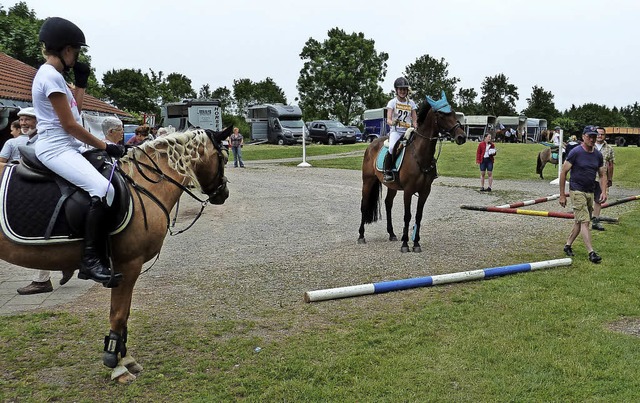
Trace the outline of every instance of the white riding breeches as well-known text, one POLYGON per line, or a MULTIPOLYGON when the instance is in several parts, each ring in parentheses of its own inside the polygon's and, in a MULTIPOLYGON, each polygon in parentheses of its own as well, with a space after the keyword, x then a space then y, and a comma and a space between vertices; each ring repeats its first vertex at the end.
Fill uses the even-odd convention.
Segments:
POLYGON ((40 160, 43 164, 63 178, 75 185, 88 192, 91 197, 96 196, 102 198, 106 196, 107 204, 114 199, 114 190, 107 179, 101 175, 77 149, 71 148, 60 150, 54 155, 47 153, 38 153, 37 147, 38 143, 36 143, 36 151, 40 160))
POLYGON ((400 132, 393 130, 392 129, 389 133, 389 148, 388 152, 391 154, 394 149, 396 144, 403 135, 404 137, 404 132, 400 132))

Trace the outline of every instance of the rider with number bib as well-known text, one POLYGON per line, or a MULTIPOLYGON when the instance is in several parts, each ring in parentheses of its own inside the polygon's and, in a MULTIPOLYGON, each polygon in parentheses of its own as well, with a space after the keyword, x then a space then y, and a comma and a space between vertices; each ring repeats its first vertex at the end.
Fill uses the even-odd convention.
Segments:
POLYGON ((39 33, 39 41, 43 43, 43 52, 46 62, 38 70, 32 85, 33 103, 37 120, 38 141, 34 144, 36 155, 43 164, 63 178, 87 192, 91 198, 85 226, 84 247, 78 277, 82 279, 90 279, 105 284, 109 282, 111 273, 105 254, 108 235, 105 224, 105 207, 112 202, 114 195, 113 186, 80 154, 85 144, 94 148, 106 151, 110 156, 118 158, 124 155, 124 147, 114 144, 108 144, 91 134, 83 127, 80 112, 90 72, 89 66, 77 60, 82 47, 87 45, 82 30, 70 21, 57 17, 51 17, 44 22, 39 33), (73 69, 75 89, 71 90, 63 75, 73 69))
POLYGON ((395 156, 396 143, 405 133, 408 128, 416 126, 417 122, 416 104, 408 98, 409 90, 409 83, 407 79, 403 77, 399 77, 394 81, 394 85, 396 96, 387 105, 387 123, 390 127, 389 138, 389 152, 384 161, 384 182, 391 182, 395 179, 392 171, 396 155, 395 156))

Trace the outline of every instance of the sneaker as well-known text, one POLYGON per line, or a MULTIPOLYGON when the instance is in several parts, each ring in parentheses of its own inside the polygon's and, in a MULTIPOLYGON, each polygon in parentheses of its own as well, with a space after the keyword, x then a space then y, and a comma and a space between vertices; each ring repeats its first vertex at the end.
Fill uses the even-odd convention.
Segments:
POLYGON ((485 191, 485 188, 483 187, 481 187, 480 191, 483 192, 485 191))
POLYGON ((605 229, 601 223, 600 222, 599 218, 595 217, 591 219, 592 223, 592 229, 595 230, 601 231, 605 231, 605 229))
POLYGON ((45 281, 47 282, 36 282, 34 281, 30 284, 24 287, 17 289, 17 292, 21 295, 27 295, 43 293, 52 292, 53 290, 52 284, 50 280, 45 281))
POLYGON ((569 245, 565 245, 564 247, 564 251, 566 255, 570 257, 574 256, 574 252, 572 251, 572 247, 569 245))
POLYGON ((491 187, 489 187, 485 190, 488 192, 491 192, 492 191, 491 187))
POLYGON ((601 263, 599 262, 603 259, 594 251, 593 251, 589 253, 589 260, 593 263, 601 263))

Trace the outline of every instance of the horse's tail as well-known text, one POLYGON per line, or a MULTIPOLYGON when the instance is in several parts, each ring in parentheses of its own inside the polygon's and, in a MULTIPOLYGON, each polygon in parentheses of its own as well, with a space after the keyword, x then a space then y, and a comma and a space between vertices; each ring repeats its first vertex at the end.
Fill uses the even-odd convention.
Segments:
POLYGON ((540 152, 537 157, 537 162, 536 173, 542 176, 542 164, 541 153, 543 152, 540 152))
POLYGON ((361 211, 363 220, 365 224, 370 224, 377 221, 381 216, 381 200, 382 186, 381 181, 375 180, 374 184, 370 190, 366 199, 364 197, 362 200, 361 211))

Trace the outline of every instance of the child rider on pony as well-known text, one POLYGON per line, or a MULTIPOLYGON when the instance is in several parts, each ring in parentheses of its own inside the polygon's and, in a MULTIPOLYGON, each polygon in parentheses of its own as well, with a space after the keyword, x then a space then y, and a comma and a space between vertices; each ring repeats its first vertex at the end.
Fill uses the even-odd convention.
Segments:
POLYGON ((416 104, 408 98, 409 88, 409 82, 405 77, 400 77, 395 80, 394 85, 396 97, 389 101, 387 105, 387 123, 390 127, 389 138, 389 149, 384 161, 384 182, 391 182, 395 179, 392 170, 395 160, 395 151, 397 142, 405 133, 408 128, 412 127, 416 127, 417 121, 416 104))

